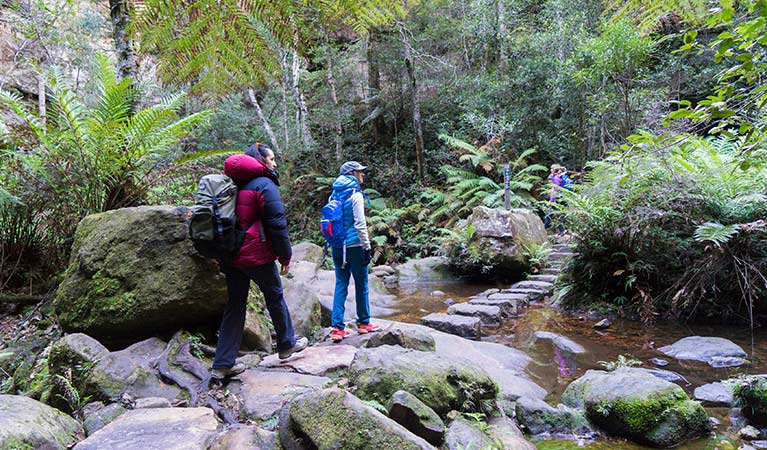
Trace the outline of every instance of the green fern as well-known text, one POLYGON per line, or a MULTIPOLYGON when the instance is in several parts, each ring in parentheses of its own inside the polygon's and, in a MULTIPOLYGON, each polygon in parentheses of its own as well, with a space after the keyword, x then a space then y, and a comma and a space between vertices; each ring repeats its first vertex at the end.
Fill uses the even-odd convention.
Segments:
POLYGON ((718 223, 708 222, 697 227, 695 231, 695 240, 699 242, 709 242, 718 247, 724 245, 738 233, 739 227, 737 224, 733 225, 723 225, 718 223))

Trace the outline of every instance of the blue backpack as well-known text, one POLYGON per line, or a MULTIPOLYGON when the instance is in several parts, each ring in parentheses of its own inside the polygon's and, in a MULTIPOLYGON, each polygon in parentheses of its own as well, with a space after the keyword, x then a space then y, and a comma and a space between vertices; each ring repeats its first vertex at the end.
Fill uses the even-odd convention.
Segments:
MULTIPOLYGON (((337 196, 334 192, 327 204, 322 207, 322 216, 320 222, 321 231, 327 242, 326 246, 335 247, 345 247, 346 237, 346 231, 343 218, 344 203, 351 194, 342 196, 337 196)), ((356 190, 352 190, 352 194, 356 190)))
POLYGON ((574 181, 566 174, 568 173, 564 173, 562 176, 562 187, 567 190, 570 191, 574 191, 574 181))

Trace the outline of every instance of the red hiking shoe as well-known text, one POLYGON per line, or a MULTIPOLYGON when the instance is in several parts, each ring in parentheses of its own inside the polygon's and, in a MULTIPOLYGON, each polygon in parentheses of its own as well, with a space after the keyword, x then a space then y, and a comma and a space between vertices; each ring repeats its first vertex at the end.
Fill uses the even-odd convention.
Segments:
POLYGON ((359 334, 366 334, 371 332, 375 332, 380 330, 380 326, 372 323, 367 323, 369 324, 357 324, 357 330, 359 334))
POLYGON ((340 342, 341 341, 346 337, 350 335, 351 333, 343 329, 337 328, 333 328, 330 333, 330 337, 332 341, 336 342, 340 342))

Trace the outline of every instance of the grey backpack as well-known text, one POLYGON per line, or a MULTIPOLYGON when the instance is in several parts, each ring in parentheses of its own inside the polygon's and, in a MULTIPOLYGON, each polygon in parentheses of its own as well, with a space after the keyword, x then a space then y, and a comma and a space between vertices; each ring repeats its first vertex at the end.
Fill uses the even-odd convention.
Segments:
POLYGON ((238 189, 229 176, 215 174, 203 176, 199 182, 197 191, 194 196, 196 204, 190 208, 189 235, 196 250, 203 256, 213 258, 231 259, 238 255, 246 233, 238 228, 235 210, 238 189))

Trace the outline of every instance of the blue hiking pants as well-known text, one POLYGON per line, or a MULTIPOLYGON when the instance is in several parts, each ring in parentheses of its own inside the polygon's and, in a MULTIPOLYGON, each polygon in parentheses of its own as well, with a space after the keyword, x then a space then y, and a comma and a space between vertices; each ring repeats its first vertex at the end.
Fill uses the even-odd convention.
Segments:
POLYGON ((283 296, 283 290, 277 266, 275 262, 268 264, 245 268, 223 267, 222 271, 226 276, 228 298, 220 328, 216 352, 212 366, 214 369, 229 368, 234 365, 236 357, 241 345, 246 314, 248 294, 251 280, 255 282, 264 295, 266 306, 273 323, 276 334, 278 351, 289 349, 295 345, 294 331, 288 308, 283 296))
POLYGON ((343 262, 343 248, 333 248, 332 253, 335 269, 335 286, 331 325, 337 328, 344 329, 345 304, 348 293, 349 277, 354 276, 357 319, 358 324, 369 324, 370 316, 368 282, 368 267, 364 263, 364 255, 362 247, 346 247, 346 266, 342 268, 343 262))

